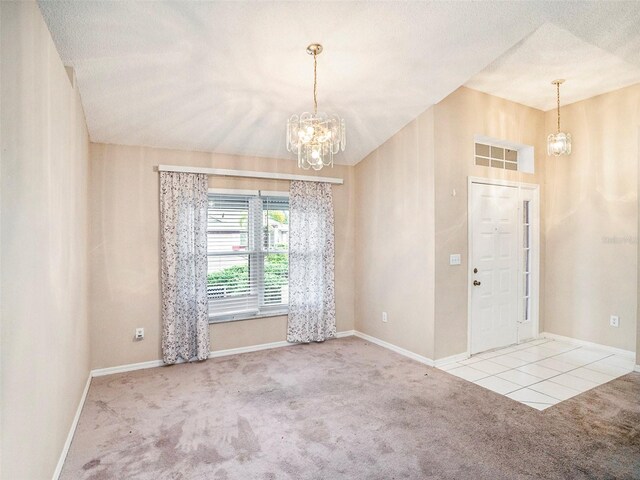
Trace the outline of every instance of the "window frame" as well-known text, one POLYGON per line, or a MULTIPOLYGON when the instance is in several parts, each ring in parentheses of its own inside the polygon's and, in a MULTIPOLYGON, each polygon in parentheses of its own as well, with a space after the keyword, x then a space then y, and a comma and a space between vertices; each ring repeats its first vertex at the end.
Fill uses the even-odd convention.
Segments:
POLYGON ((225 254, 207 252, 207 257, 227 255, 248 256, 248 264, 249 272, 255 272, 256 282, 255 293, 251 292, 246 296, 257 296, 257 310, 244 311, 219 315, 213 314, 209 309, 209 298, 207 298, 209 324, 215 324, 287 315, 289 310, 288 304, 264 305, 265 291, 265 269, 264 265, 267 255, 281 253, 289 254, 289 250, 284 251, 265 248, 263 232, 264 228, 263 216, 264 208, 264 199, 268 197, 284 197, 289 198, 289 192, 281 191, 270 191, 209 188, 208 195, 235 195, 253 197, 249 201, 249 205, 247 222, 250 226, 248 230, 248 249, 242 252, 225 254))
POLYGON ((522 252, 522 256, 521 267, 523 291, 521 297, 523 311, 519 318, 522 323, 531 322, 532 305, 533 295, 532 289, 533 285, 532 276, 532 260, 533 250, 532 243, 533 237, 532 232, 533 226, 532 221, 532 200, 527 198, 520 200, 521 204, 522 252))

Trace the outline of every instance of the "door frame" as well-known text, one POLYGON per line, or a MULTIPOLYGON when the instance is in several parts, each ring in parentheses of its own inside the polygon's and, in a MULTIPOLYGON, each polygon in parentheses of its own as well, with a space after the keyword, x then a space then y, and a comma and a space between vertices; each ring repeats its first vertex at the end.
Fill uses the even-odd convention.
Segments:
MULTIPOLYGON (((468 255, 467 290, 468 294, 467 305, 467 356, 471 356, 472 310, 472 290, 470 286, 473 279, 473 230, 471 216, 473 210, 471 190, 474 184, 479 184, 518 188, 518 238, 522 239, 523 232, 522 217, 522 199, 521 191, 526 190, 532 193, 530 216, 530 224, 533 228, 531 235, 531 268, 532 280, 530 288, 530 315, 532 324, 533 338, 538 337, 540 333, 539 316, 540 268, 540 232, 541 228, 540 205, 540 185, 522 182, 491 178, 469 176, 467 187, 467 205, 468 255)), ((517 322, 522 324, 523 313, 523 285, 522 280, 523 251, 521 247, 518 251, 518 305, 517 312, 518 316, 517 322)), ((517 344, 521 344, 520 331, 518 327, 517 332, 517 344)))

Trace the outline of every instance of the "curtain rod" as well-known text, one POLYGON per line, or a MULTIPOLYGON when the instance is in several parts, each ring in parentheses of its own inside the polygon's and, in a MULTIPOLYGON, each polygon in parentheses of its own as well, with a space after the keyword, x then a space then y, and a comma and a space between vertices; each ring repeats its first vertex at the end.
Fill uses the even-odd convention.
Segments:
POLYGON ((214 168, 192 167, 188 167, 169 165, 158 165, 157 171, 208 174, 206 175, 218 176, 241 177, 280 180, 298 180, 303 181, 328 183, 341 185, 345 182, 342 178, 299 175, 267 172, 221 169, 214 168))

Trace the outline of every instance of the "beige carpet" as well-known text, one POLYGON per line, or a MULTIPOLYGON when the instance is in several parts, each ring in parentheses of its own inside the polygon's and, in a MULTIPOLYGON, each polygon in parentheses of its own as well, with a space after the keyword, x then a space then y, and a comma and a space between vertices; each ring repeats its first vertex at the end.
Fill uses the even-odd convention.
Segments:
POLYGON ((632 373, 541 412, 443 372, 420 364, 352 336, 322 344, 302 345, 209 360, 201 363, 151 369, 94 379, 61 478, 74 479, 443 479, 640 478, 640 374, 632 373))

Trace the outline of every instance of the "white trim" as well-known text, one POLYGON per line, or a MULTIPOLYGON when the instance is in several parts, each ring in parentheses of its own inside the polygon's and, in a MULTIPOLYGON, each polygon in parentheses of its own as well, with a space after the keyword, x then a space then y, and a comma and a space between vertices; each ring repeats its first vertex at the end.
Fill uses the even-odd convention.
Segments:
POLYGON ((635 352, 618 348, 587 341, 574 338, 546 332, 542 332, 539 337, 549 339, 581 346, 585 346, 622 356, 635 359, 636 355, 635 352))
POLYGON ((507 186, 512 187, 517 187, 529 189, 534 190, 539 188, 541 186, 539 184, 514 181, 485 177, 468 176, 468 183, 479 183, 489 185, 507 186))
MULTIPOLYGON (((97 377, 101 376, 127 372, 144 369, 158 367, 163 366, 164 362, 161 360, 153 360, 149 361, 131 364, 120 365, 118 366, 95 369, 91 371, 91 377, 97 377)), ((181 363, 184 361, 180 360, 176 363, 181 363)))
POLYGON ((354 335, 358 337, 380 346, 388 349, 392 351, 419 362, 429 366, 434 366, 435 362, 431 359, 420 355, 382 340, 364 333, 355 330, 354 335))
POLYGON ((209 324, 212 325, 222 324, 232 322, 274 317, 281 316, 288 316, 288 305, 286 305, 284 309, 272 310, 266 308, 262 310, 257 310, 253 309, 240 312, 218 315, 209 314, 209 324))
POLYGON ((239 354, 271 349, 284 347, 294 345, 286 341, 277 341, 279 342, 274 342, 250 346, 245 347, 241 347, 228 349, 215 351, 211 351, 208 358, 215 358, 239 354))
POLYGON ((199 167, 190 167, 170 165, 158 165, 157 169, 160 173, 161 171, 170 172, 197 173, 218 176, 243 177, 280 180, 296 180, 314 182, 321 182, 341 185, 345 182, 342 178, 287 174, 279 173, 238 170, 222 169, 199 167))
MULTIPOLYGON (((165 366, 162 359, 143 362, 91 370, 91 377, 96 377, 118 373, 128 372, 138 370, 165 366)), ((213 351, 210 352, 208 358, 216 358, 225 356, 258 351, 295 345, 286 341, 274 342, 249 346, 213 351)), ((354 335, 354 330, 349 330, 336 333, 336 338, 341 338, 354 335)), ((181 358, 175 363, 186 363, 181 358)))
POLYGON ((260 190, 260 196, 265 197, 285 197, 289 199, 290 195, 289 191, 278 191, 260 190))
POLYGON ((74 417, 68 434, 66 439, 52 478, 53 480, 57 480, 60 475, 69 450, 72 441, 75 433, 84 404, 86 400, 92 377, 91 372, 90 372, 82 394, 74 417))
POLYGON ((435 367, 439 367, 471 358, 467 352, 457 354, 435 360, 434 365, 435 367))
MULTIPOLYGON (((350 336, 356 336, 429 366, 442 365, 463 359, 468 357, 467 353, 463 353, 441 359, 436 362, 433 360, 361 332, 354 330, 336 332, 336 338, 342 338, 350 336)), ((162 359, 144 362, 97 369, 91 371, 91 376, 95 377, 138 370, 163 366, 165 365, 162 359)), ((275 342, 215 351, 211 351, 208 358, 216 358, 225 356, 258 351, 295 345, 286 341, 275 342)), ((185 363, 182 359, 176 363, 185 363)))
MULTIPOLYGON (((472 208, 472 200, 471 189, 473 184, 480 184, 510 187, 534 191, 533 203, 536 214, 536 231, 532 237, 532 246, 533 256, 531 264, 533 269, 533 280, 531 288, 531 313, 533 325, 533 339, 537 336, 540 330, 539 317, 540 265, 540 250, 541 246, 540 237, 541 224, 540 209, 540 185, 531 183, 473 176, 468 176, 467 189, 467 258, 468 268, 467 283, 467 356, 471 355, 471 346, 472 290, 469 286, 473 277, 473 247, 471 214, 472 208)), ((518 260, 518 272, 520 272, 522 262, 521 253, 519 249, 518 260)), ((518 278, 519 292, 521 283, 519 274, 518 278)), ((520 225, 518 224, 518 231, 520 235, 520 225)), ((518 342, 520 342, 519 336, 520 332, 518 331, 518 342)), ((522 312, 519 305, 518 313, 522 312)))
POLYGON ((356 335, 356 331, 354 330, 346 330, 348 331, 337 332, 336 334, 336 338, 342 338, 350 336, 354 336, 356 335))
POLYGON ((210 194, 215 194, 236 195, 259 196, 260 192, 259 190, 247 190, 239 189, 217 188, 213 188, 209 187, 207 192, 210 194))
POLYGON ((289 197, 289 191, 280 191, 258 190, 228 189, 230 188, 208 188, 208 194, 218 194, 241 195, 257 196, 284 197, 289 197))

